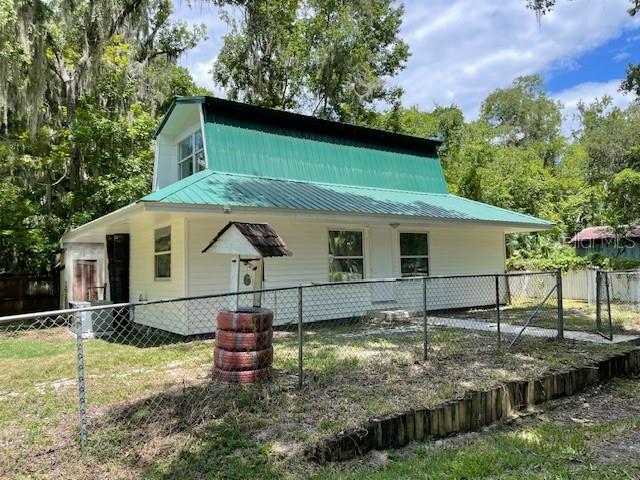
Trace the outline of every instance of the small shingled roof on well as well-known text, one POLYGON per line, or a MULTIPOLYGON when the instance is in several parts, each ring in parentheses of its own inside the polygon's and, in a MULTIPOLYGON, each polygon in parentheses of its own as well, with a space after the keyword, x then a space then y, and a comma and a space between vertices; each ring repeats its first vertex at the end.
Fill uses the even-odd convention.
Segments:
POLYGON ((432 219, 477 222, 493 222, 546 229, 552 226, 552 222, 452 195, 369 187, 276 179, 248 175, 205 170, 165 187, 142 198, 141 202, 158 202, 168 204, 204 205, 301 210, 305 211, 365 214, 377 214, 420 217, 432 219))
POLYGON ((263 257, 274 257, 291 256, 293 255, 282 239, 268 223, 253 223, 232 221, 227 224, 211 241, 201 252, 204 253, 230 228, 234 226, 258 252, 263 257))

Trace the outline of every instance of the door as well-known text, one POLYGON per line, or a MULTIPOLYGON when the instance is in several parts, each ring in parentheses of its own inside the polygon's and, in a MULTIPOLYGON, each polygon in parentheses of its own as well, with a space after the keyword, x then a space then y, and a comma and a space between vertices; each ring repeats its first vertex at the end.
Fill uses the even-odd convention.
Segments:
POLYGON ((73 301, 93 301, 97 300, 97 289, 98 283, 97 260, 75 260, 74 265, 73 292, 73 301))

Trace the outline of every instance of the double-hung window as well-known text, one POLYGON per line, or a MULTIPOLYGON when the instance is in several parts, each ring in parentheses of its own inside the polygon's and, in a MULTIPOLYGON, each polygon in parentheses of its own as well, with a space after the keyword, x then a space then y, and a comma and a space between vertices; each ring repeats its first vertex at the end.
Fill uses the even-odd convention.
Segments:
POLYGON ((167 279, 171 277, 171 227, 167 226, 159 229, 156 229, 154 233, 154 274, 156 279, 167 279))
POLYGON ((329 278, 331 282, 360 280, 364 278, 364 264, 363 235, 363 231, 333 230, 329 230, 329 278))
POLYGON ((401 274, 403 277, 418 276, 429 276, 429 264, 428 237, 427 233, 418 233, 400 232, 400 256, 401 274))
POLYGON ((197 172, 204 170, 206 166, 202 133, 199 129, 188 137, 181 141, 178 145, 178 175, 179 179, 183 179, 197 172))

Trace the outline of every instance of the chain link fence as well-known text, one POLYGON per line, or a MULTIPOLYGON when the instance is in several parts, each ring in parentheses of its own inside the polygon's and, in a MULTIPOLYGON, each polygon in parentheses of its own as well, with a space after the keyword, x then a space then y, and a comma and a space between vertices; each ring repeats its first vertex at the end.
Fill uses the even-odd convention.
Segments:
POLYGON ((0 358, 13 367, 2 372, 1 438, 6 465, 29 464, 24 452, 88 452, 98 461, 107 464, 115 458, 140 465, 165 450, 175 449, 177 439, 189 440, 200 435, 210 435, 211 419, 223 419, 242 402, 247 407, 276 400, 288 414, 279 420, 285 425, 293 421, 298 428, 310 412, 286 404, 302 397, 312 399, 314 407, 328 412, 336 399, 346 399, 386 384, 385 398, 373 394, 366 411, 387 408, 389 400, 401 406, 403 395, 434 385, 485 359, 489 359, 527 337, 562 337, 561 290, 556 273, 429 277, 338 283, 263 290, 260 303, 274 312, 274 376, 258 389, 239 389, 212 379, 216 313, 233 305, 254 305, 254 292, 89 307, 0 319, 0 358))
POLYGON ((636 270, 620 271, 609 271, 595 270, 596 293, 595 324, 596 331, 604 337, 611 340, 615 334, 635 333, 640 332, 640 271, 636 270))

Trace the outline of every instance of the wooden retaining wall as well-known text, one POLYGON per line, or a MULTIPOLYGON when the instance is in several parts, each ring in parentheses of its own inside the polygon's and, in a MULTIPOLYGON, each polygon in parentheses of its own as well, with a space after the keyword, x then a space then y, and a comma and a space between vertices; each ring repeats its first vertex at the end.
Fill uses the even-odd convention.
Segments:
POLYGON ((307 451, 308 457, 319 462, 348 460, 364 454, 371 450, 382 450, 402 447, 414 441, 434 440, 461 433, 476 431, 494 422, 515 416, 517 412, 547 401, 571 395, 599 383, 640 370, 640 347, 627 352, 615 355, 596 364, 574 369, 549 373, 538 379, 526 381, 515 381, 487 390, 470 392, 462 399, 450 401, 434 407, 414 410, 371 420, 359 430, 345 433, 307 451))

